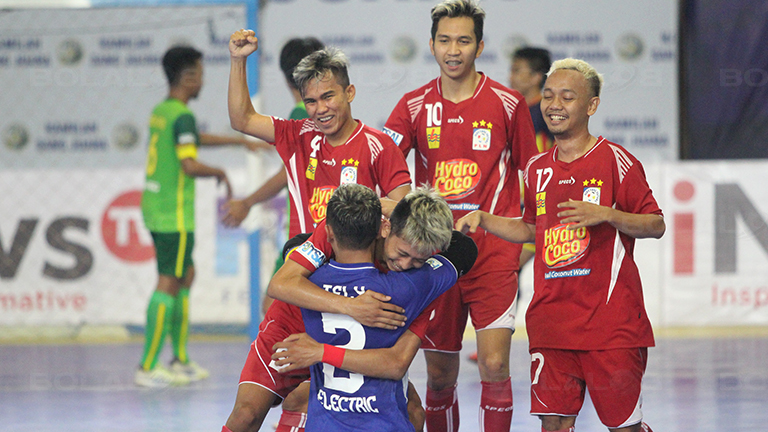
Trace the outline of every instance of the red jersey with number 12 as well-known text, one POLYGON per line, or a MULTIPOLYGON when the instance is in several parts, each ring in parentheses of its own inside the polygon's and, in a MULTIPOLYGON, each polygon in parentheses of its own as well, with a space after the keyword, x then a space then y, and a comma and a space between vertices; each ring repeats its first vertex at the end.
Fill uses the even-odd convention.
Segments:
POLYGON ((579 159, 568 163, 557 160, 557 146, 533 159, 525 170, 525 212, 522 221, 536 225, 536 257, 534 267, 534 294, 526 314, 526 323, 531 348, 548 348, 578 350, 597 350, 654 346, 654 340, 651 325, 645 310, 640 276, 633 256, 635 239, 620 232, 607 222, 571 231, 560 221, 558 204, 572 200, 585 201, 634 214, 662 214, 647 182, 641 163, 622 147, 599 137, 595 146, 579 159))

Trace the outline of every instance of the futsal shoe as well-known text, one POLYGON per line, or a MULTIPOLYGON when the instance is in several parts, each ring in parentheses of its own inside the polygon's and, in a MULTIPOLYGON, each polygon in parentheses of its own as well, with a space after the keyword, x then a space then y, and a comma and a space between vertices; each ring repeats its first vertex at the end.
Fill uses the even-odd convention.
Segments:
POLYGON ((199 365, 195 362, 191 361, 185 364, 175 359, 171 364, 171 370, 174 374, 185 376, 189 381, 194 382, 208 378, 210 375, 209 371, 199 365))
POLYGON ((478 361, 478 354, 476 350, 475 352, 474 352, 468 356, 468 359, 473 362, 477 363, 478 361))
POLYGON ((135 384, 139 386, 153 388, 162 388, 170 386, 182 386, 190 383, 190 378, 185 375, 173 372, 162 366, 158 366, 153 369, 148 371, 140 368, 136 372, 134 380, 135 384))

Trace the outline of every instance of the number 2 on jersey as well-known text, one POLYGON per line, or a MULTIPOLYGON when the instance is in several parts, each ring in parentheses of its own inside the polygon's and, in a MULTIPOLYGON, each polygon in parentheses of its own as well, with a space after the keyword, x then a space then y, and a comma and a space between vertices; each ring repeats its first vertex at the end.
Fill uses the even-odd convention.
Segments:
MULTIPOLYGON (((337 334, 337 330, 346 330, 350 336, 350 341, 344 345, 339 345, 339 348, 359 350, 364 348, 366 339, 365 331, 362 325, 349 316, 329 313, 322 313, 323 332, 327 334, 337 334)), ((361 374, 349 372, 347 377, 334 376, 336 369, 333 365, 323 364, 324 386, 327 388, 351 394, 360 389, 364 382, 364 376, 361 374)))

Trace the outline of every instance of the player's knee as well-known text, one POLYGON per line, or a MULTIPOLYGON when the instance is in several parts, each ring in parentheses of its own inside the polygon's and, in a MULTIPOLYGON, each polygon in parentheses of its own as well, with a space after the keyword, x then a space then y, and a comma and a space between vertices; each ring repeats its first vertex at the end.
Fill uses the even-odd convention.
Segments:
POLYGON ((283 410, 306 413, 308 408, 309 388, 309 383, 304 382, 286 396, 282 404, 283 410))
POLYGON ((258 430, 267 412, 262 412, 258 407, 252 404, 240 402, 242 403, 236 403, 232 412, 227 422, 227 426, 234 432, 240 432, 258 430))
POLYGON ((489 355, 478 355, 478 364, 483 380, 496 381, 503 379, 509 376, 509 365, 508 358, 504 358, 501 353, 492 353, 489 355))
POLYGON ((568 430, 574 426, 575 422, 575 417, 558 416, 550 415, 539 416, 542 424, 542 431, 559 431, 568 430))

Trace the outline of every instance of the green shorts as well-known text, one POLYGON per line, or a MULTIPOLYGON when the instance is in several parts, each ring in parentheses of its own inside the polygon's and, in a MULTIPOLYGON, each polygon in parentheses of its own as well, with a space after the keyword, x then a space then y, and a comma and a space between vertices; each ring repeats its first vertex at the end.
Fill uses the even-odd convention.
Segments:
POLYGON ((178 278, 182 278, 186 275, 187 269, 193 266, 192 256, 192 252, 194 245, 194 232, 175 232, 165 233, 151 232, 155 248, 158 272, 161 275, 166 275, 178 278))

